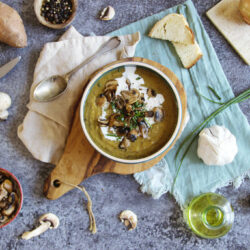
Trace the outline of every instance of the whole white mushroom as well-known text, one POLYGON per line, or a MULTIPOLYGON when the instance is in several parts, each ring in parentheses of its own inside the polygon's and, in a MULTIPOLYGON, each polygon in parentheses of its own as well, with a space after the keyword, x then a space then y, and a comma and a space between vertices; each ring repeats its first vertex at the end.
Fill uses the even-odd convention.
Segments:
POLYGON ((5 93, 1 92, 0 93, 0 120, 6 120, 8 116, 8 112, 7 110, 11 105, 11 99, 9 95, 5 93))
POLYGON ((199 136, 197 153, 199 158, 203 160, 205 164, 210 165, 220 165, 220 166, 231 163, 234 159, 238 151, 238 149, 235 136, 226 128, 218 125, 215 125, 209 128, 205 128, 200 132, 199 136))

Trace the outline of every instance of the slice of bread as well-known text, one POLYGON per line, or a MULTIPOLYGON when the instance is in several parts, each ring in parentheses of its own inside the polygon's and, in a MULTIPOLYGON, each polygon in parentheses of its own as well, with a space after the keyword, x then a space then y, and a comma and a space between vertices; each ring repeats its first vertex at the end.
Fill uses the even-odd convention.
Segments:
POLYGON ((187 44, 189 45, 173 42, 173 44, 179 57, 180 57, 182 63, 185 68, 191 68, 202 56, 203 55, 201 50, 199 46, 195 40, 195 43, 193 44, 187 44))
POLYGON ((195 40, 194 35, 187 22, 184 16, 180 14, 173 13, 166 16, 156 23, 151 30, 149 34, 150 37, 155 38, 172 41, 173 42, 177 42, 185 44, 193 44, 195 40))

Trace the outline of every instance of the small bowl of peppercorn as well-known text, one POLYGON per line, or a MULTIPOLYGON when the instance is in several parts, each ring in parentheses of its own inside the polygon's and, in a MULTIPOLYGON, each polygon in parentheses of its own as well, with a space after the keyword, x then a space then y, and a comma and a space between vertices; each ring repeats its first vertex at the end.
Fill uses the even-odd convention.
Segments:
POLYGON ((73 20, 76 14, 76 12, 78 4, 77 0, 35 0, 34 3, 34 7, 35 13, 40 23, 50 28, 56 29, 60 29, 64 28, 70 24, 73 20))

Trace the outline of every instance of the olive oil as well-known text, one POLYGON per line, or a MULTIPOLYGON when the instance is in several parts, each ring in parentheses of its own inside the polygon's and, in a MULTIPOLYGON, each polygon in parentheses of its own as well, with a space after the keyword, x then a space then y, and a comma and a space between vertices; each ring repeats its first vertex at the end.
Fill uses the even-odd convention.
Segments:
POLYGON ((187 223, 194 232, 199 236, 203 238, 216 238, 220 237, 224 235, 231 229, 234 219, 234 212, 232 207, 225 197, 218 194, 212 193, 206 193, 194 198, 184 212, 184 216, 187 223))

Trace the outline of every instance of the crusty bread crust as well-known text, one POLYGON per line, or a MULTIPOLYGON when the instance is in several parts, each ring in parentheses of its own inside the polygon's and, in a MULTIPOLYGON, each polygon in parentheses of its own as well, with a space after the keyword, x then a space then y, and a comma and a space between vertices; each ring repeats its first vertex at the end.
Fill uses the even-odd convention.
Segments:
POLYGON ((181 14, 172 13, 164 17, 160 20, 154 24, 148 35, 150 37, 159 39, 172 41, 174 42, 178 42, 186 44, 194 43, 195 39, 194 33, 193 32, 190 28, 184 16, 181 14), (172 20, 170 19, 173 18, 177 19, 182 22, 183 28, 184 26, 187 32, 184 39, 184 34, 183 36, 183 40, 168 39, 164 37, 161 30, 165 30, 166 29, 166 25, 168 25, 168 22, 172 20))
POLYGON ((187 68, 188 69, 195 65, 199 59, 203 56, 203 54, 199 54, 195 60, 189 65, 184 68, 187 68))

